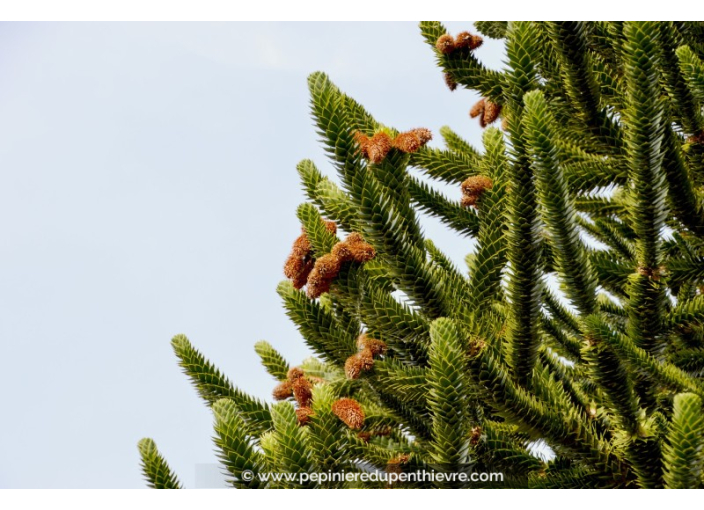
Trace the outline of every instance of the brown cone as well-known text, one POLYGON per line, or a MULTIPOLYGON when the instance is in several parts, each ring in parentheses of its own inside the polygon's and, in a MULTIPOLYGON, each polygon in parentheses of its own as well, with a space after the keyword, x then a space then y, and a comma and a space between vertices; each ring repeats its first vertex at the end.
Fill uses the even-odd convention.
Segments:
POLYGON ((333 247, 331 251, 332 255, 336 256, 342 262, 351 260, 351 252, 349 246, 346 242, 337 242, 333 247))
POLYGON ((293 393, 295 399, 300 407, 310 407, 312 400, 312 386, 310 382, 304 377, 300 377, 292 383, 293 393))
POLYGON ((453 37, 449 34, 442 34, 436 42, 436 47, 441 53, 448 54, 455 50, 455 42, 453 37))
POLYGON ((423 145, 432 140, 432 133, 429 129, 425 128, 416 128, 412 130, 411 131, 419 137, 423 145))
POLYGON ((302 286, 301 281, 305 281, 313 266, 311 259, 311 248, 310 243, 305 233, 303 233, 295 240, 291 252, 284 265, 284 272, 285 276, 293 281, 295 287, 299 290, 302 286))
POLYGON ((324 255, 317 259, 314 266, 314 270, 319 277, 325 279, 332 279, 338 275, 341 264, 340 258, 331 253, 330 253, 324 255))
POLYGON ((470 117, 473 118, 483 115, 485 106, 485 99, 483 98, 473 105, 469 112, 470 117))
POLYGON ((349 234, 345 240, 346 243, 351 243, 351 244, 359 242, 364 242, 364 240, 361 234, 357 232, 353 232, 349 234))
POLYGON ((368 348, 366 348, 361 351, 351 356, 346 360, 344 370, 345 368, 345 374, 348 379, 357 379, 361 374, 361 372, 370 370, 373 366, 373 356, 372 351, 368 348))
POLYGON ((299 426, 304 426, 309 423, 311 418, 314 414, 311 408, 307 407, 300 407, 295 411, 298 421, 299 426))
POLYGON ((365 332, 359 336, 357 340, 357 344, 358 348, 363 349, 369 349, 374 357, 375 356, 386 354, 387 347, 386 343, 380 340, 369 337, 365 332))
POLYGON ((450 91, 454 91, 456 90, 458 85, 450 73, 446 72, 444 74, 444 79, 447 86, 450 91))
POLYGON ((296 290, 299 290, 305 286, 307 282, 309 276, 314 267, 314 259, 306 259, 302 264, 302 266, 296 275, 292 278, 292 282, 293 286, 296 290))
POLYGON ((426 128, 416 128, 409 131, 397 135, 393 142, 393 146, 399 150, 406 153, 413 153, 417 151, 429 141, 432 139, 432 134, 430 130, 426 128))
POLYGON ((382 162, 392 147, 392 141, 389 135, 383 132, 379 132, 372 137, 367 145, 367 153, 369 161, 374 164, 378 164, 382 162))
POLYGON ((493 185, 491 179, 485 176, 480 175, 476 175, 468 178, 462 183, 461 188, 463 193, 467 195, 479 195, 487 189, 491 189, 493 185))
POLYGON ((497 120, 500 114, 501 110, 501 106, 488 100, 485 101, 485 106, 482 118, 484 126, 491 124, 497 120))
POLYGON ((364 441, 365 443, 369 443, 370 439, 371 441, 372 434, 369 432, 359 432, 357 435, 357 437, 364 441))
POLYGON ((370 139, 368 136, 358 131, 354 135, 354 140, 358 145, 361 153, 365 158, 369 158, 368 151, 368 147, 370 139))
POLYGON ((287 379, 292 382, 299 378, 304 376, 304 374, 303 370, 297 367, 292 367, 294 368, 290 368, 287 374, 287 379))
POLYGON ((332 404, 332 412, 350 428, 356 430, 361 428, 364 424, 365 415, 363 410, 358 402, 352 399, 346 398, 342 398, 332 404))
POLYGON ((413 153, 417 151, 422 146, 420 138, 416 134, 412 132, 404 132, 397 135, 393 142, 394 147, 403 152, 408 153, 413 153))
POLYGON ((348 243, 348 247, 350 254, 350 259, 355 262, 362 263, 368 262, 373 259, 376 255, 375 249, 371 245, 367 243, 362 241, 357 243, 348 243))
POLYGON ((411 457, 407 454, 401 454, 389 460, 386 467, 386 471, 389 473, 401 473, 402 471, 401 465, 407 464, 411 457))
POLYGON ((478 444, 482 434, 482 431, 481 427, 477 426, 471 429, 470 444, 474 446, 478 444))
POLYGON ((461 186, 463 196, 461 200, 461 204, 466 207, 475 206, 482 195, 486 190, 492 188, 493 184, 490 178, 480 175, 470 177, 463 182, 461 186))
POLYGON ((362 370, 362 363, 357 353, 347 358, 344 366, 344 370, 346 378, 352 380, 358 379, 361 374, 362 370))
POLYGON ((331 287, 332 280, 324 279, 311 281, 310 276, 307 282, 307 287, 306 292, 307 296, 311 299, 316 299, 322 295, 329 292, 331 287))
POLYGON ((469 44, 468 42, 468 47, 470 50, 474 50, 480 47, 483 43, 483 38, 480 36, 476 35, 472 35, 469 44))
POLYGON ((292 396, 292 385, 290 381, 283 381, 276 386, 273 391, 273 398, 278 401, 285 400, 292 396))
POLYGON ((455 38, 455 46, 458 48, 469 48, 473 37, 471 33, 466 31, 459 33, 455 38))

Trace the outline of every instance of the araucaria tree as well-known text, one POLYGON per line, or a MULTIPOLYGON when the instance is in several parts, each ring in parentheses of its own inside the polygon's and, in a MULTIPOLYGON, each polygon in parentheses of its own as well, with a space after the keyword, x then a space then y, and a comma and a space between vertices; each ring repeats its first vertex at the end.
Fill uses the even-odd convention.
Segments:
MULTIPOLYGON (((439 22, 422 22, 420 31, 435 53, 449 88, 467 87, 484 97, 469 112, 485 127, 482 150, 473 147, 448 128, 440 129, 447 149, 427 147, 432 133, 422 127, 401 132, 381 124, 320 72, 309 77, 314 123, 340 179, 327 179, 308 159, 297 166, 308 201, 297 210, 302 229, 284 269, 288 279, 277 288, 286 310, 315 356, 292 368, 267 342, 254 346, 275 381, 274 403, 261 402, 236 388, 181 335, 172 340, 179 362, 214 413, 216 447, 231 484, 239 488, 388 486, 384 481, 243 480, 242 473, 328 473, 501 472, 504 480, 467 482, 456 479, 408 481, 392 487, 557 487, 692 488, 703 486, 704 418, 704 24, 689 22, 477 22, 477 33, 449 34, 439 22), (459 269, 421 232, 418 211, 440 218, 473 251, 466 257, 467 270, 459 269), (476 58, 484 36, 505 40, 507 57, 503 71, 489 70, 476 58), (447 197, 407 171, 411 167, 457 188, 457 196, 447 197)), ((146 479, 154 487, 181 487, 150 439, 139 444, 146 479)))

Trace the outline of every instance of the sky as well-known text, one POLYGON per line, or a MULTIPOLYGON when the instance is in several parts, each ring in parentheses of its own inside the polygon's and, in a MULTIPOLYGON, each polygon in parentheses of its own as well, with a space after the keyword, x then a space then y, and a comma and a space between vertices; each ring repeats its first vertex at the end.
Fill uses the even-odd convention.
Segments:
MULTIPOLYGON (((334 177, 311 122, 306 77, 313 71, 325 71, 341 89, 364 105, 378 121, 401 130, 422 126, 435 132, 446 124, 480 148, 481 128, 466 113, 479 96, 467 90, 449 91, 415 23, 0 23, 0 343, 3 361, 0 376, 0 488, 144 488, 136 442, 151 436, 186 487, 203 486, 203 469, 218 473, 212 441, 212 416, 178 366, 169 340, 181 332, 240 388, 268 401, 275 382, 264 370, 252 346, 265 338, 294 365, 310 355, 299 334, 288 320, 274 289, 283 278, 282 265, 300 228, 294 212, 304 199, 295 166, 301 159, 313 159, 323 172, 334 177)), ((471 242, 448 231, 435 220, 423 218, 425 232, 460 265, 471 242)), ((487 40, 476 56, 490 67, 500 68, 504 57, 501 42, 487 40)), ((451 33, 473 28, 471 22, 446 23, 451 33)), ((449 190, 448 195, 459 200, 459 190, 449 190)), ((431 144, 442 147, 439 134, 431 144)))

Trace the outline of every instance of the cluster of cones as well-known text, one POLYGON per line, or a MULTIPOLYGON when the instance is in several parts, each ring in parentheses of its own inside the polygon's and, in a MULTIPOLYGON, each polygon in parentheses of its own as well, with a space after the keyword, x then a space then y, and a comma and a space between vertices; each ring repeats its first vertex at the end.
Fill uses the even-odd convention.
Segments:
POLYGON ((382 162, 393 147, 405 153, 414 153, 432 139, 432 134, 428 128, 416 128, 409 131, 398 134, 393 138, 385 132, 379 131, 370 137, 359 131, 355 133, 354 138, 359 146, 361 154, 373 164, 378 164, 382 162))
MULTIPOLYGON (((284 275, 291 280, 295 289, 299 290, 306 285, 308 277, 314 267, 315 261, 311 244, 304 229, 302 227, 302 234, 294 241, 292 250, 284 265, 284 275)), ((326 228, 331 234, 336 234, 337 230, 335 222, 331 221, 325 221, 326 228)))
POLYGON ((369 244, 365 242, 360 234, 354 232, 349 234, 345 240, 337 243, 333 247, 330 253, 324 255, 317 259, 307 281, 307 296, 313 299, 329 291, 332 282, 339 273, 342 263, 350 261, 360 263, 364 263, 373 259, 376 255, 374 248, 369 244))
POLYGON ((480 175, 470 177, 463 182, 461 186, 462 193, 461 206, 468 207, 472 206, 476 208, 478 202, 483 193, 487 190, 492 188, 493 184, 490 178, 480 175))
POLYGON ((482 98, 471 108, 469 114, 471 118, 479 118, 480 126, 483 128, 493 123, 499 118, 501 111, 501 105, 492 102, 487 99, 482 98))
MULTIPOLYGON (((287 259, 284 268, 284 275, 292 281, 294 288, 300 289, 307 284, 307 296, 314 299, 329 291, 332 282, 339 273, 342 263, 351 261, 359 263, 365 263, 374 258, 376 253, 373 247, 364 241, 361 235, 357 233, 350 233, 345 240, 335 244, 331 252, 315 259, 311 245, 305 231, 294 241, 292 252, 287 259)), ((325 221, 326 227, 331 233, 336 234, 335 222, 325 221)))
POLYGON ((454 37, 449 34, 444 34, 439 37, 436 42, 436 46, 437 50, 444 54, 450 54, 458 50, 467 49, 474 50, 482 46, 483 40, 481 36, 471 34, 470 32, 464 31, 454 37))
MULTIPOLYGON (((482 37, 470 33, 465 30, 454 37, 449 34, 444 34, 437 39, 436 44, 437 50, 444 54, 450 54, 458 50, 467 49, 471 51, 477 49, 482 45, 483 41, 482 37)), ((444 75, 446 85, 452 91, 456 90, 457 84, 454 78, 449 72, 445 72, 444 75)))
POLYGON ((357 340, 357 346, 360 351, 351 356, 346 360, 344 368, 345 374, 348 379, 358 379, 362 372, 371 370, 373 366, 375 356, 379 356, 385 354, 387 349, 386 343, 380 340, 368 337, 366 333, 362 333, 357 340))
POLYGON ((285 400, 293 396, 298 405, 296 412, 299 425, 304 425, 308 424, 313 413, 311 408, 312 400, 312 392, 313 384, 310 379, 305 376, 304 372, 299 368, 295 367, 288 370, 287 379, 276 386, 273 391, 273 398, 278 401, 285 400))
MULTIPOLYGON (((295 367, 288 371, 286 380, 279 383, 273 390, 273 399, 280 401, 293 397, 299 406, 295 411, 299 425, 304 426, 309 424, 314 413, 312 409, 313 393, 313 384, 325 382, 319 378, 306 376, 302 369, 295 367)), ((331 409, 334 414, 349 427, 356 430, 363 427, 365 417, 363 409, 357 401, 347 398, 341 398, 334 402, 331 409)))

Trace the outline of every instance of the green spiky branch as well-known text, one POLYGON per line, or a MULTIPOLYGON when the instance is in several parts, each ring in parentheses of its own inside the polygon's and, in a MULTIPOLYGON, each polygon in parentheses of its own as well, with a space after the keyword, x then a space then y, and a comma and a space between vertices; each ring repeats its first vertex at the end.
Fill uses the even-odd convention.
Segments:
MULTIPOLYGON (((402 131, 383 125, 321 72, 309 77, 312 117, 336 176, 325 176, 311 160, 297 165, 307 202, 296 211, 303 230, 286 267, 301 277, 278 286, 283 305, 313 356, 295 368, 264 340, 254 347, 275 383, 274 404, 260 401, 233 386, 183 335, 175 337, 172 344, 181 366, 214 414, 215 446, 229 483, 239 488, 325 488, 386 487, 385 482, 243 480, 243 472, 411 472, 418 470, 502 472, 502 482, 409 482, 395 487, 553 487, 690 488, 703 486, 704 438, 704 124, 704 24, 693 22, 477 22, 476 27, 483 36, 506 41, 507 62, 500 71, 481 63, 481 37, 475 33, 449 34, 440 22, 424 22, 419 26, 451 88, 469 88, 484 97, 470 111, 486 128, 480 150, 446 126, 440 130, 446 148, 429 146, 427 130, 402 131), (423 233, 420 212, 438 218, 468 247, 467 270, 460 269, 423 233), (454 196, 436 190, 433 180, 457 187, 454 196)), ((151 439, 139 444, 144 474, 152 488, 181 488, 151 439)))

